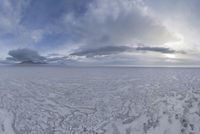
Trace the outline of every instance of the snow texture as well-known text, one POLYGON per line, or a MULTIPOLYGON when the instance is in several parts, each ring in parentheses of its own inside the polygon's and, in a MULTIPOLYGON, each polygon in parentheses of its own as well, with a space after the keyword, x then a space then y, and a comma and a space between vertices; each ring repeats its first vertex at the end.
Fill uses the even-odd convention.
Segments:
POLYGON ((200 69, 172 68, 142 68, 104 67, 83 68, 39 66, 41 67, 23 66, 2 66, 0 69, 0 134, 199 134, 200 130, 200 69))

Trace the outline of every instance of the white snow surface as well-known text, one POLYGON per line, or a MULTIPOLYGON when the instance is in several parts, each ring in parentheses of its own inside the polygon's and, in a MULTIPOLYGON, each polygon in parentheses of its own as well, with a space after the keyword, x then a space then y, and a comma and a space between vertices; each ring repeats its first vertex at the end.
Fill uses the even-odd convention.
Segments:
POLYGON ((0 66, 0 134, 200 134, 200 69, 196 68, 142 68, 120 67, 68 67, 46 66, 0 66))

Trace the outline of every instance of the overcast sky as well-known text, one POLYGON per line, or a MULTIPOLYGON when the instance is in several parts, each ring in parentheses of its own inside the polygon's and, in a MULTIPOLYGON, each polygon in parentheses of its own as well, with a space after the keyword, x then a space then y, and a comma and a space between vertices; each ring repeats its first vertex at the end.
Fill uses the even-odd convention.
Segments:
POLYGON ((200 31, 200 0, 0 0, 0 59, 6 61, 15 61, 23 62, 23 60, 32 60, 39 61, 43 60, 50 63, 83 64, 94 65, 98 64, 105 65, 193 65, 200 65, 200 37, 199 39, 200 31))

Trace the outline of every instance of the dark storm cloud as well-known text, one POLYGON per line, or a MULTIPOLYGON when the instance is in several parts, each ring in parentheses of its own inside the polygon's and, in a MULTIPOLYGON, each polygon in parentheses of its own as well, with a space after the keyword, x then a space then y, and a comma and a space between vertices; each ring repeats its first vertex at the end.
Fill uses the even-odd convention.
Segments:
POLYGON ((108 56, 120 54, 126 52, 131 52, 135 53, 142 52, 154 52, 167 54, 178 53, 185 54, 185 52, 181 51, 177 51, 169 48, 161 47, 154 47, 138 46, 134 47, 128 46, 107 46, 103 47, 100 47, 102 48, 80 50, 76 52, 72 53, 68 55, 52 54, 50 54, 46 56, 42 56, 36 51, 26 48, 13 50, 9 51, 8 55, 11 57, 7 57, 7 62, 12 63, 10 62, 25 63, 33 64, 44 63, 78 63, 78 59, 77 59, 72 56, 77 56, 79 57, 84 56, 88 58, 92 58, 100 56, 108 56))
POLYGON ((140 51, 149 52, 147 51, 152 52, 156 52, 170 54, 174 54, 172 53, 176 54, 174 53, 179 54, 188 54, 184 51, 178 51, 170 48, 164 47, 137 47, 136 50, 140 51))
POLYGON ((126 46, 108 46, 104 47, 95 49, 90 49, 77 52, 71 54, 71 55, 82 56, 91 57, 98 56, 107 55, 116 54, 132 50, 133 48, 126 46))
POLYGON ((150 51, 154 52, 167 53, 176 53, 178 52, 169 48, 161 47, 137 47, 136 50, 141 51, 150 51))
POLYGON ((46 58, 40 55, 39 54, 37 51, 32 50, 25 48, 22 49, 18 49, 9 51, 8 55, 11 56, 7 58, 7 60, 12 61, 14 61, 22 63, 45 63, 46 58))
POLYGON ((24 49, 18 49, 9 51, 8 54, 11 57, 7 57, 7 60, 3 61, 5 63, 14 63, 12 62, 16 63, 29 64, 36 64, 53 63, 72 63, 76 62, 76 61, 72 59, 71 60, 69 56, 57 54, 50 54, 46 56, 41 56, 37 51, 26 48, 22 48, 24 49))
POLYGON ((185 54, 185 52, 181 51, 177 51, 169 48, 163 47, 150 47, 140 46, 136 47, 122 46, 108 46, 104 47, 95 49, 91 49, 79 51, 71 54, 71 55, 80 56, 92 57, 97 56, 109 55, 113 54, 117 54, 125 52, 138 52, 136 51, 145 52, 151 52, 166 53, 170 54, 175 53, 180 53, 185 54))

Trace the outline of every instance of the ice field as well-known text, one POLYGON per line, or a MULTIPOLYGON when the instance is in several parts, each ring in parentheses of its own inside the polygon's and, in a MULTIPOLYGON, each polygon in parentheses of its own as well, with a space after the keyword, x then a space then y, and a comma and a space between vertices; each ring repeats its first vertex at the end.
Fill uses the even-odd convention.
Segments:
POLYGON ((200 69, 196 68, 142 68, 120 67, 81 67, 29 66, 0 66, 0 134, 200 134, 200 69))

